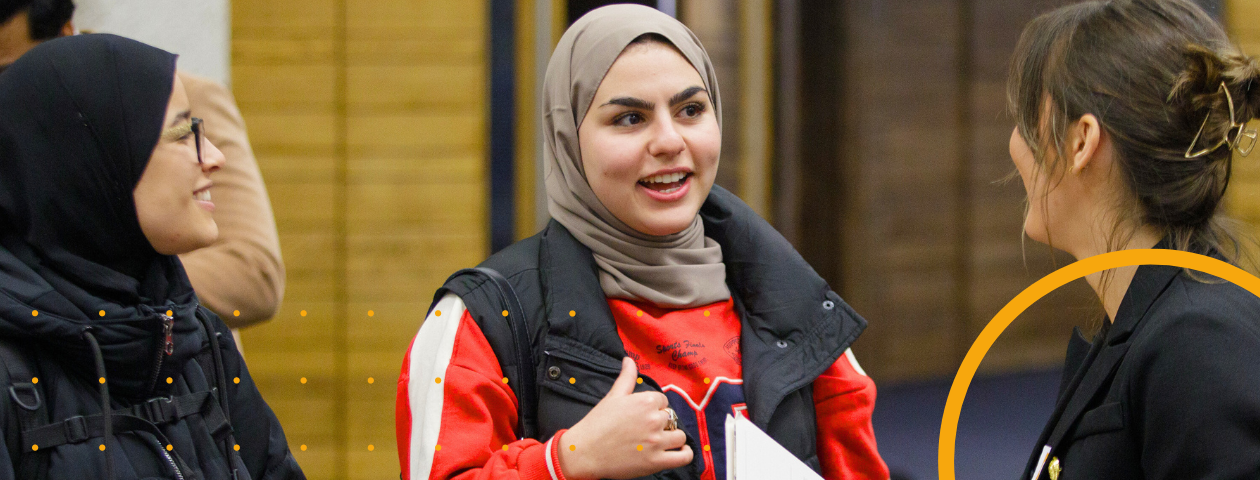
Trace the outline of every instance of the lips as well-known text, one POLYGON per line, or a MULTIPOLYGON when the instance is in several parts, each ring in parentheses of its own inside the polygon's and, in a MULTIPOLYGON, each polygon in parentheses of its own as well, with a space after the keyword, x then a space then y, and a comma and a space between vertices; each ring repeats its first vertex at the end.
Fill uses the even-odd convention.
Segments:
POLYGON ((209 186, 193 192, 193 198, 202 208, 210 212, 214 212, 215 206, 212 200, 209 186))
POLYGON ((668 195, 676 192, 686 185, 688 179, 692 176, 692 172, 675 172, 653 175, 640 180, 638 184, 648 189, 661 194, 668 195))

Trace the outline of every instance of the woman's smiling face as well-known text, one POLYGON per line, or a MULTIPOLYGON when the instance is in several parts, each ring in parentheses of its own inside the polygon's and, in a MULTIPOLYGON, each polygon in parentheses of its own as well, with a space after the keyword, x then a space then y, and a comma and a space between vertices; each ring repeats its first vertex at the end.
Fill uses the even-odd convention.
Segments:
POLYGON ((218 229, 212 215, 214 208, 210 195, 210 175, 224 164, 223 154, 207 140, 202 140, 200 161, 186 92, 180 79, 176 77, 163 124, 163 132, 142 175, 133 192, 137 215, 142 231, 157 252, 168 255, 185 253, 211 244, 217 239, 218 229))
POLYGON ((678 233, 691 225, 713 185, 719 161, 721 133, 710 97, 697 70, 673 46, 655 41, 633 43, 623 51, 603 79, 578 130, 582 164, 587 180, 599 200, 615 217, 638 232, 658 236, 678 233))

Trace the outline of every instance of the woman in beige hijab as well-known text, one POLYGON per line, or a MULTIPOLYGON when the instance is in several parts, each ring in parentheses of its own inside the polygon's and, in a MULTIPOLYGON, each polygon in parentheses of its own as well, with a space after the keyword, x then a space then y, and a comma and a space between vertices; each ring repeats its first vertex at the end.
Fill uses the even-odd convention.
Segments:
POLYGON ((847 348, 867 324, 826 285, 776 231, 731 193, 713 185, 721 152, 721 104, 714 67, 694 34, 675 19, 645 6, 615 5, 595 10, 577 21, 562 37, 549 63, 542 100, 548 205, 553 220, 543 231, 492 256, 477 269, 458 272, 441 289, 405 360, 399 384, 397 429, 403 478, 648 478, 713 479, 726 477, 725 418, 744 414, 800 460, 827 478, 888 478, 887 469, 877 453, 870 421, 876 391, 847 348))

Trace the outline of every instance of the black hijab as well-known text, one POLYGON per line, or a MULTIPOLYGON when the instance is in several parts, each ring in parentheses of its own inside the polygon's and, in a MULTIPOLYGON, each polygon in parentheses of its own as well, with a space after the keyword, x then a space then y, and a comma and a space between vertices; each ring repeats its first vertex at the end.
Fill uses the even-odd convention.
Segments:
POLYGON ((110 387, 123 396, 147 395, 166 386, 155 381, 173 374, 201 345, 194 339, 196 299, 178 258, 157 253, 142 233, 132 195, 158 141, 173 87, 176 55, 114 35, 96 34, 58 38, 33 48, 0 75, 0 337, 39 342, 79 368, 67 369, 95 379, 94 353, 83 332, 88 330, 99 343, 110 387), (174 353, 165 353, 164 312, 174 312, 174 353))

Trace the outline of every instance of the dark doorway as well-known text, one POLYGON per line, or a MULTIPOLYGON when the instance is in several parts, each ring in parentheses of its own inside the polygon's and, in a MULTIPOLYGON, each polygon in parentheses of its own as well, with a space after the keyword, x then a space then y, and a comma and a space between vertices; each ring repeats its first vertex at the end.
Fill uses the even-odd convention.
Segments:
POLYGON ((567 17, 570 25, 579 18, 594 9, 608 5, 622 3, 628 3, 644 5, 654 8, 658 8, 658 4, 657 0, 619 1, 595 0, 569 0, 567 7, 568 14, 567 17))

